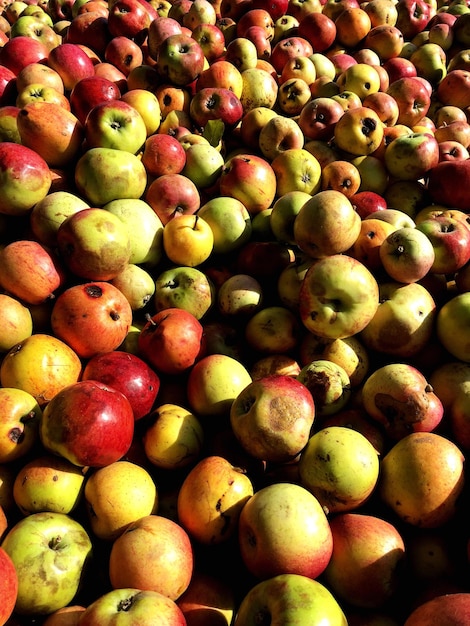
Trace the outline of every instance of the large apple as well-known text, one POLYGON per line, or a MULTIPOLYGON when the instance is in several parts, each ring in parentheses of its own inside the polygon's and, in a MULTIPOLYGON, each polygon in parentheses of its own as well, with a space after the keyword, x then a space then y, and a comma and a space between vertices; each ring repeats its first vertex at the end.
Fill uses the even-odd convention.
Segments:
POLYGON ((331 531, 325 512, 316 497, 305 488, 295 483, 279 482, 260 488, 247 502, 243 508, 239 520, 239 543, 241 557, 247 568, 256 578, 265 579, 281 574, 298 574, 316 578, 324 571, 331 557, 333 546, 331 531), (289 542, 284 540, 289 536, 289 542))
POLYGON ((40 512, 25 517, 12 526, 4 538, 1 545, 13 562, 18 575, 18 593, 14 611, 21 615, 46 615, 69 604, 77 594, 91 555, 92 546, 90 538, 82 525, 71 517, 62 513, 40 512))
POLYGON ((84 123, 85 136, 88 147, 102 147, 128 151, 133 154, 139 153, 147 138, 147 131, 144 119, 140 113, 135 107, 121 99, 116 100, 109 100, 96 104, 89 112, 84 123))
POLYGON ((470 594, 466 592, 456 592, 437 596, 421 603, 411 611, 405 622, 405 626, 429 626, 434 623, 436 615, 439 615, 439 619, 443 625, 450 626, 456 625, 465 621, 470 610, 470 594))
POLYGON ((120 459, 130 448, 134 432, 134 417, 131 405, 123 394, 111 387, 95 381, 85 380, 69 385, 56 394, 44 409, 40 425, 40 438, 46 450, 64 457, 77 466, 102 467, 120 459))

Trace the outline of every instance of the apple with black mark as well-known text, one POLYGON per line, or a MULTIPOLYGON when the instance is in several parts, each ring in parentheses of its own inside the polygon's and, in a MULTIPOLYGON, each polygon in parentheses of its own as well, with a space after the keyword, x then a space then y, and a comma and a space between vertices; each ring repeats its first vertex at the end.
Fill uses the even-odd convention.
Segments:
POLYGON ((0 458, 2 463, 7 463, 23 457, 32 450, 38 439, 38 426, 42 411, 35 397, 25 390, 2 386, 0 390, 0 398, 2 402, 3 417, 2 422, 2 437, 0 447, 0 458))
POLYGON ((333 136, 336 124, 343 114, 344 110, 340 103, 326 96, 320 96, 314 98, 304 106, 299 116, 298 122, 306 138, 312 140, 330 140, 333 136))
POLYGON ((419 122, 428 112, 430 107, 431 101, 430 95, 424 84, 415 76, 405 76, 391 82, 386 92, 394 98, 398 105, 399 113, 397 123, 406 125, 411 128, 419 122))

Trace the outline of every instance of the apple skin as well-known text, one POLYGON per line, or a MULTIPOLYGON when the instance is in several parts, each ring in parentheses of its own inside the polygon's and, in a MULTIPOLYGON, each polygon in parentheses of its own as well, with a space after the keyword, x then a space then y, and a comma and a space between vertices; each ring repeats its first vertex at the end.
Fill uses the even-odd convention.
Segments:
POLYGON ((433 273, 444 274, 451 274, 462 268, 470 259, 470 230, 465 222, 457 219, 443 215, 428 218, 419 222, 416 227, 428 237, 434 249, 435 257, 431 270, 433 273))
POLYGON ((180 174, 184 167, 186 160, 186 153, 180 141, 171 135, 156 133, 147 138, 143 149, 142 160, 148 174, 154 177, 157 177, 166 174, 180 174))
POLYGON ((229 128, 234 128, 242 118, 244 113, 243 107, 239 99, 234 92, 227 88, 215 87, 205 87, 198 90, 191 99, 190 108, 190 114, 197 127, 204 128, 209 120, 220 120, 229 128))
POLYGON ((439 619, 442 626, 453 626, 465 621, 470 611, 470 594, 463 592, 456 592, 442 595, 422 603, 409 614, 405 622, 404 626, 430 626, 434 623, 436 615, 439 615, 439 619))
POLYGON ((236 154, 226 161, 219 180, 220 195, 233 197, 243 203, 246 208, 251 215, 261 212, 272 204, 276 193, 276 177, 270 163, 262 157, 255 154, 236 154))
POLYGON ((466 211, 468 207, 469 198, 468 187, 466 183, 470 174, 470 160, 456 161, 441 162, 429 172, 428 183, 428 191, 432 200, 434 203, 466 211))
POLYGON ((0 64, 8 69, 16 75, 25 67, 33 62, 40 62, 44 63, 48 60, 49 51, 46 45, 41 41, 25 35, 19 35, 10 39, 5 45, 0 48, 0 64))
POLYGON ((7 552, 0 546, 0 574, 1 572, 0 594, 2 598, 2 605, 0 613, 0 624, 6 624, 14 611, 17 597, 19 584, 18 577, 13 561, 7 552))
POLYGON ((80 626, 94 626, 108 623, 117 619, 128 626, 151 626, 158 622, 162 626, 186 626, 184 615, 174 601, 157 592, 130 588, 123 588, 109 591, 100 596, 90 604, 80 616, 80 626))
POLYGON ((69 99, 72 112, 76 115, 80 122, 84 125, 88 112, 95 106, 100 103, 105 101, 119 99, 121 96, 121 92, 118 86, 112 81, 104 77, 93 75, 94 76, 85 77, 78 81, 70 92, 69 99))
POLYGON ((330 522, 333 539, 333 551, 331 559, 324 573, 325 583, 336 597, 356 607, 375 609, 380 608, 393 598, 400 586, 400 564, 404 564, 405 554, 405 545, 402 536, 392 523, 376 516, 353 512, 337 514, 330 522))
POLYGON ((294 459, 306 445, 315 416, 315 407, 312 395, 305 385, 291 376, 278 374, 264 377, 254 381, 244 388, 233 402, 230 412, 230 420, 234 434, 245 450, 252 456, 265 461, 281 463, 294 459), (277 401, 282 390, 282 402, 277 401))
POLYGON ((157 312, 174 307, 187 310, 200 320, 208 313, 214 304, 216 291, 213 281, 199 269, 181 266, 177 266, 165 270, 155 278, 155 286, 154 303, 157 312))
POLYGON ((439 145, 436 139, 433 135, 426 133, 418 132, 416 133, 404 134, 392 140, 385 149, 384 156, 384 160, 388 171, 393 178, 403 180, 417 180, 423 177, 439 163, 439 145))
POLYGON ((200 75, 204 68, 205 60, 203 51, 199 43, 188 34, 183 33, 170 35, 162 41, 158 49, 158 56, 156 62, 156 66, 162 78, 177 86, 186 86, 193 82, 200 75))
POLYGON ((207 574, 196 570, 194 573, 188 588, 177 601, 177 604, 183 612, 188 626, 230 626, 233 622, 237 606, 234 591, 225 581, 211 574, 207 574))
POLYGON ((0 147, 0 177, 1 182, 0 189, 0 213, 15 216, 27 215, 35 204, 45 198, 49 191, 52 183, 52 177, 49 167, 44 159, 32 149, 13 142, 1 142, 0 147))
POLYGON ((160 219, 164 226, 172 219, 181 214, 195 214, 200 207, 201 199, 199 191, 194 183, 188 178, 181 173, 177 174, 163 174, 154 179, 148 186, 145 192, 145 199, 155 212, 160 219))
POLYGON ((453 357, 466 363, 470 363, 470 354, 468 338, 469 329, 468 321, 470 316, 470 292, 464 292, 453 297, 443 304, 437 315, 436 326, 438 338, 441 343, 444 347, 453 357))
POLYGON ((94 66, 92 61, 88 55, 76 44, 63 42, 51 50, 48 56, 47 63, 51 68, 58 72, 62 79, 66 90, 70 91, 80 79, 94 75, 94 66))
POLYGON ((79 589, 81 580, 90 560, 92 547, 91 540, 83 526, 77 521, 65 514, 49 512, 41 512, 27 516, 12 526, 4 538, 1 545, 13 562, 18 575, 18 593, 14 611, 20 615, 46 615, 69 604, 73 599, 79 589))
POLYGON ((95 380, 115 388, 125 395, 131 404, 135 420, 139 420, 148 414, 154 406, 160 387, 160 378, 150 367, 150 366, 137 356, 120 350, 115 350, 111 352, 96 354, 86 363, 81 376, 81 380, 95 380))
POLYGON ((134 431, 134 415, 129 401, 120 391, 94 380, 84 380, 63 388, 45 407, 40 426, 40 438, 46 450, 64 457, 77 466, 102 467, 120 459, 130 448, 134 431))
POLYGON ((0 294, 0 353, 6 353, 15 345, 19 343, 31 335, 33 331, 33 320, 29 308, 17 299, 7 294, 0 294))
POLYGON ((238 531, 240 553, 245 566, 256 578, 264 580, 280 574, 299 574, 316 579, 325 569, 331 557, 333 547, 331 531, 325 512, 316 497, 303 487, 294 483, 284 483, 278 482, 261 488, 247 501, 240 514, 238 531), (285 541, 285 536, 289 536, 289 543, 285 541))

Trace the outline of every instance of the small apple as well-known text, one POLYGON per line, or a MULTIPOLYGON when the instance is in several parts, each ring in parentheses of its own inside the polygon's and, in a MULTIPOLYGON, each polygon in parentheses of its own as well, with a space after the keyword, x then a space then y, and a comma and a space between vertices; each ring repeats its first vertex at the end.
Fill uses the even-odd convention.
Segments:
POLYGON ((214 283, 207 275, 197 268, 181 266, 176 266, 165 270, 155 278, 155 286, 154 303, 157 312, 173 307, 185 309, 191 313, 199 320, 211 309, 215 302, 216 292, 214 283))
POLYGON ((33 330, 33 321, 30 310, 18 299, 7 294, 0 294, 0 353, 5 353, 32 334, 33 330))

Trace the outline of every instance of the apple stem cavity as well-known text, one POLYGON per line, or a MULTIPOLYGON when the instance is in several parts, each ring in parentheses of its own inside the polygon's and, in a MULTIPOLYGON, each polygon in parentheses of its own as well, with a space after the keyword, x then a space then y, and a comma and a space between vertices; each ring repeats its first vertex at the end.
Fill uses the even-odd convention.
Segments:
POLYGON ((131 609, 133 604, 134 604, 134 600, 133 597, 129 597, 120 601, 117 608, 118 611, 122 611, 127 612, 131 609))
POLYGON ((49 541, 48 545, 50 549, 54 550, 58 550, 61 546, 62 541, 62 537, 60 535, 55 537, 54 537, 49 541))

